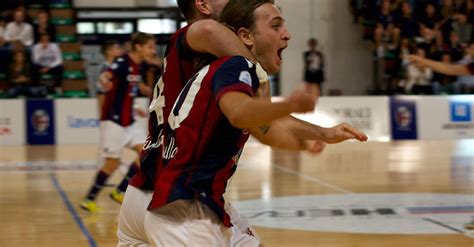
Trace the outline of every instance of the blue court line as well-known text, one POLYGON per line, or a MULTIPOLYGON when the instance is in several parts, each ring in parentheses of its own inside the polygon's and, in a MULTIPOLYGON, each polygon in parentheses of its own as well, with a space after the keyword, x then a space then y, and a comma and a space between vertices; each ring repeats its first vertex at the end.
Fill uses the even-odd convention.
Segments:
POLYGON ((87 239, 90 247, 96 247, 98 246, 95 241, 94 239, 88 230, 84 225, 81 219, 75 209, 64 190, 63 190, 58 181, 55 174, 51 173, 50 177, 56 189, 59 193, 60 194, 63 201, 67 207, 72 216, 84 235, 87 239))

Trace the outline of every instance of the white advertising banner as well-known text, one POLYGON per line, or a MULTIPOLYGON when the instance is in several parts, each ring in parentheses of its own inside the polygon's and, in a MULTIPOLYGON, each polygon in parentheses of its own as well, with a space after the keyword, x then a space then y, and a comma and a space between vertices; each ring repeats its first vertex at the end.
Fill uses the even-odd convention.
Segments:
POLYGON ((25 104, 24 100, 18 99, 2 99, 0 102, 0 145, 25 145, 25 134, 26 130, 25 121, 25 104))
MULTIPOLYGON (((60 145, 63 144, 95 144, 99 143, 99 117, 98 104, 95 98, 89 99, 59 99, 55 100, 56 124, 56 143, 60 145)), ((135 100, 135 104, 146 112, 148 111, 148 104, 149 100, 146 98, 139 98, 135 100)), ((148 119, 135 116, 135 119, 145 128, 147 127, 148 119)))
POLYGON ((455 96, 429 96, 419 97, 417 100, 418 122, 418 127, 419 139, 457 139, 474 138, 474 95, 459 95, 455 96))
POLYGON ((55 100, 55 108, 56 144, 60 145, 63 144, 95 144, 99 143, 99 125, 98 104, 95 98, 89 99, 59 99, 55 100))
POLYGON ((346 122, 357 128, 362 129, 369 136, 369 140, 376 141, 386 141, 390 140, 389 109, 389 97, 373 97, 321 97, 317 105, 314 113, 308 114, 295 114, 295 116, 306 121, 325 127, 331 127, 343 122, 346 122))

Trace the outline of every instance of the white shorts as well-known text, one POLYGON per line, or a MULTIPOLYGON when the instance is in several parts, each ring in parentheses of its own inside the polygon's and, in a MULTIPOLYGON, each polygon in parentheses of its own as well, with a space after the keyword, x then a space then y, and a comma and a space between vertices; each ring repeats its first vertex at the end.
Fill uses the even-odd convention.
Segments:
POLYGON ((145 192, 133 186, 128 186, 125 195, 124 200, 119 213, 117 236, 118 238, 118 247, 149 247, 150 245, 146 236, 144 223, 145 221, 145 216, 148 211, 147 208, 152 198, 153 192, 145 192))
POLYGON ((136 122, 131 125, 127 127, 123 127, 112 121, 100 121, 100 132, 101 152, 103 158, 107 158, 120 159, 120 158, 125 147, 132 148, 140 144, 144 144, 146 140, 145 130, 136 122))
POLYGON ((144 192, 132 186, 128 186, 119 216, 119 224, 117 233, 119 242, 118 247, 131 246, 212 246, 255 247, 259 246, 260 238, 248 224, 245 218, 241 216, 238 212, 231 204, 227 203, 225 207, 226 212, 230 215, 233 227, 230 229, 222 225, 221 221, 217 217, 208 207, 197 201, 188 201, 180 200, 169 204, 151 212, 146 209, 150 202, 152 197, 152 192, 144 192))

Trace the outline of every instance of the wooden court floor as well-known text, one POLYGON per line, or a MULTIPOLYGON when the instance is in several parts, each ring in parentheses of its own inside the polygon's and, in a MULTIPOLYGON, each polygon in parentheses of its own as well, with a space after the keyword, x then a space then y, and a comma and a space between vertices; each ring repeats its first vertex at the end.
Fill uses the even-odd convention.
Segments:
MULTIPOLYGON (((323 154, 316 156, 272 150, 254 142, 248 144, 239 164, 239 168, 230 183, 226 196, 254 225, 266 246, 457 246, 474 247, 474 232, 464 229, 460 222, 474 215, 474 140, 456 141, 425 141, 349 143, 328 146, 323 154), (450 196, 465 198, 450 202, 450 196), (368 203, 375 197, 379 198, 372 204, 368 203), (432 199, 423 199, 426 194, 432 199)), ((120 206, 108 198, 111 188, 106 188, 99 196, 98 203, 106 210, 102 213, 92 214, 83 211, 77 206, 89 187, 97 165, 97 146, 86 146, 0 147, 0 246, 99 246, 104 247, 115 246, 117 218, 120 206)), ((111 180, 116 183, 121 179, 122 174, 118 170, 111 180)), ((127 152, 126 159, 131 160, 134 156, 127 152)))

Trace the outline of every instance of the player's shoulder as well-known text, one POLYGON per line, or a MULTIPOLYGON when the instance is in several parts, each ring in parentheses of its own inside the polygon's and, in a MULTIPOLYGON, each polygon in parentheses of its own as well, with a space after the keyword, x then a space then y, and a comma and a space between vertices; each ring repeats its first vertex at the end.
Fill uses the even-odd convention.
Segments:
POLYGON ((110 69, 115 70, 119 69, 120 68, 128 65, 128 60, 127 56, 129 55, 122 55, 124 56, 117 57, 114 61, 110 66, 110 69))
POLYGON ((214 63, 219 65, 220 68, 227 69, 231 69, 240 70, 244 69, 248 70, 254 68, 255 66, 251 61, 246 58, 242 56, 226 56, 228 57, 224 57, 217 59, 214 63))

